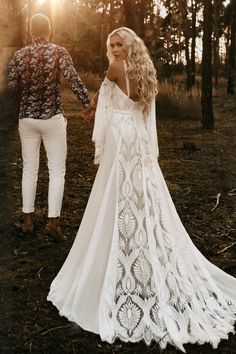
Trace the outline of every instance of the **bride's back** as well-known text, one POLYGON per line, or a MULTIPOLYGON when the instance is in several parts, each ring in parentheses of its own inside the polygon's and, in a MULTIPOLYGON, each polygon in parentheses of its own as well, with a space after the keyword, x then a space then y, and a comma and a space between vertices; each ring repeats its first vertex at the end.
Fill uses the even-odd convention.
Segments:
POLYGON ((134 79, 128 79, 125 69, 125 63, 123 60, 119 60, 112 63, 109 68, 108 73, 108 79, 115 82, 119 89, 123 91, 124 94, 134 101, 138 101, 137 89, 137 85, 134 79))

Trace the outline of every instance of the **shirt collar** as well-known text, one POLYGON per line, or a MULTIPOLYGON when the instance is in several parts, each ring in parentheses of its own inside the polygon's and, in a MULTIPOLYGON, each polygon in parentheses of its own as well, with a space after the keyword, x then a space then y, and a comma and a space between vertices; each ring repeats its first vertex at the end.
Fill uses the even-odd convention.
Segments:
POLYGON ((46 44, 50 42, 43 37, 36 37, 33 39, 33 43, 39 44, 38 43, 42 44, 46 44))

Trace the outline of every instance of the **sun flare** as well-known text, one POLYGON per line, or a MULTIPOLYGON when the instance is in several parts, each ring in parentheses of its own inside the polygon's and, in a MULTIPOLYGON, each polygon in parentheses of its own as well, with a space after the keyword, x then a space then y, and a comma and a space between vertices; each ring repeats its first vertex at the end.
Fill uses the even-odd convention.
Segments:
MULTIPOLYGON (((47 0, 48 1, 50 2, 52 7, 56 7, 60 2, 60 0, 47 0)), ((46 1, 46 0, 36 0, 37 5, 43 5, 46 1)))
POLYGON ((45 1, 46 0, 37 0, 37 4, 39 5, 43 5, 45 1))
POLYGON ((51 0, 52 6, 57 6, 60 2, 60 0, 51 0))

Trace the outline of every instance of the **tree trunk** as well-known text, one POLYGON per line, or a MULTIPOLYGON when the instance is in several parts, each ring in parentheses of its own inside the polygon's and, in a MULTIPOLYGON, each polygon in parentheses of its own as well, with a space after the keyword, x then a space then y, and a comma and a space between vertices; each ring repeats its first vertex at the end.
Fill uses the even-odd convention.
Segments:
POLYGON ((189 37, 186 33, 185 35, 185 50, 186 68, 186 73, 187 77, 186 84, 187 90, 190 91, 192 86, 191 83, 192 83, 191 74, 191 64, 189 48, 189 37))
POLYGON ((190 48, 190 27, 188 17, 187 2, 186 0, 183 0, 179 1, 179 9, 182 15, 183 19, 183 32, 185 40, 185 50, 186 68, 186 72, 187 78, 186 82, 187 90, 190 91, 192 86, 191 83, 191 67, 190 48))
POLYGON ((213 64, 214 63, 213 67, 214 73, 214 85, 215 89, 218 89, 218 76, 219 60, 219 37, 215 39, 213 48, 214 60, 213 64))
POLYGON ((138 32, 139 36, 144 39, 145 35, 145 25, 146 9, 146 2, 145 0, 141 0, 140 5, 139 23, 139 27, 138 32))
POLYGON ((112 32, 115 27, 114 14, 114 0, 111 0, 110 3, 110 8, 109 23, 109 32, 112 32))
POLYGON ((195 60, 196 42, 196 15, 197 9, 196 11, 197 5, 195 0, 191 0, 191 6, 192 14, 191 25, 192 29, 191 33, 192 37, 191 48, 191 80, 191 87, 195 85, 195 81, 196 65, 195 60))
POLYGON ((225 44, 226 51, 225 66, 225 78, 227 78, 228 74, 229 60, 229 56, 230 40, 230 29, 231 28, 227 27, 226 37, 225 44))
POLYGON ((213 55, 213 63, 214 79, 214 83, 215 89, 218 89, 218 75, 219 61, 220 63, 219 56, 219 42, 220 34, 219 36, 220 17, 219 0, 214 0, 214 36, 213 55))
POLYGON ((125 17, 125 22, 126 26, 130 28, 136 32, 137 32, 137 27, 135 15, 136 13, 135 8, 136 10, 135 1, 133 0, 123 0, 124 13, 125 17))
POLYGON ((30 27, 30 21, 32 14, 32 2, 33 1, 29 0, 27 2, 27 28, 24 38, 25 36, 24 40, 25 44, 27 44, 31 42, 30 27))
POLYGON ((18 29, 17 35, 17 39, 16 37, 15 42, 19 48, 24 46, 24 21, 22 11, 22 1, 20 0, 13 0, 11 3, 12 8, 14 17, 16 18, 17 24, 17 31, 18 29))
POLYGON ((236 68, 235 64, 236 50, 236 0, 231 0, 232 7, 231 18, 231 26, 230 44, 229 53, 228 74, 228 78, 227 93, 229 94, 234 95, 235 91, 235 87, 234 89, 235 84, 236 68))
POLYGON ((204 129, 213 129, 214 125, 214 119, 212 99, 212 37, 211 39, 212 31, 212 5, 211 0, 204 0, 203 3, 204 7, 203 14, 203 44, 202 67, 202 95, 201 99, 202 107, 202 125, 204 129))

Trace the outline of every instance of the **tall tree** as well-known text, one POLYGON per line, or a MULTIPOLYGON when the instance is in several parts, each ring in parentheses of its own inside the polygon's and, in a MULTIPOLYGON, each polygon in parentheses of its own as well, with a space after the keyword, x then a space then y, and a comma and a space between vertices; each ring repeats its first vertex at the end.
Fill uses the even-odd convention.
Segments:
POLYGON ((167 14, 163 20, 160 30, 160 36, 163 42, 163 49, 165 52, 165 61, 167 66, 168 64, 169 69, 177 64, 181 61, 181 57, 184 49, 185 44, 183 40, 184 36, 183 35, 183 24, 181 11, 179 10, 179 6, 178 1, 173 0, 164 0, 163 3, 167 11, 167 14))
POLYGON ((190 85, 191 87, 195 85, 196 64, 196 42, 197 30, 196 26, 197 12, 197 1, 195 0, 191 0, 191 40, 192 38, 191 45, 191 60, 190 79, 190 85))
POLYGON ((213 129, 214 125, 214 118, 212 98, 212 4, 211 0, 203 0, 203 7, 204 5, 203 14, 203 44, 202 67, 202 95, 201 99, 202 107, 202 125, 204 129, 213 129))
POLYGON ((213 3, 213 64, 214 84, 216 90, 218 87, 219 65, 220 65, 220 37, 222 36, 223 30, 223 25, 222 21, 224 8, 223 1, 224 0, 214 0, 213 3))
POLYGON ((229 14, 229 25, 230 43, 228 57, 228 78, 227 93, 230 94, 234 95, 235 91, 235 87, 236 67, 236 0, 231 0, 230 4, 229 4, 227 9, 229 14))
MULTIPOLYGON (((187 79, 186 83, 187 87, 187 90, 190 90, 192 86, 192 80, 191 76, 192 68, 192 61, 190 55, 190 42, 191 34, 190 25, 190 21, 188 17, 188 11, 187 0, 180 0, 179 2, 179 6, 180 12, 182 16, 182 20, 183 34, 185 39, 185 43, 184 47, 185 49, 186 69, 187 79)), ((194 63, 195 61, 195 54, 194 56, 194 63)))
POLYGON ((136 32, 137 30, 137 23, 135 13, 136 11, 135 0, 123 0, 124 11, 126 26, 131 28, 132 29, 136 32))
POLYGON ((11 9, 12 7, 13 17, 15 17, 17 25, 17 35, 16 42, 17 46, 22 47, 24 44, 24 19, 22 11, 22 8, 24 4, 24 1, 20 0, 11 0, 10 3, 11 9))
POLYGON ((152 21, 153 19, 153 15, 155 3, 155 0, 123 0, 123 5, 125 20, 125 25, 133 29, 141 38, 145 38, 146 33, 145 33, 148 26, 152 21))
POLYGON ((195 84, 195 50, 196 46, 197 26, 197 11, 199 10, 199 6, 196 0, 163 0, 163 3, 167 9, 169 13, 167 17, 169 24, 168 33, 163 34, 167 40, 169 32, 170 34, 170 45, 174 52, 174 58, 178 58, 181 62, 182 54, 183 50, 184 50, 186 65, 186 86, 188 91, 190 91, 192 86, 195 84), (173 42, 177 42, 178 44, 174 46, 173 42))

